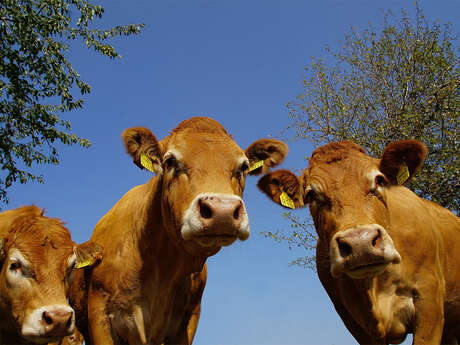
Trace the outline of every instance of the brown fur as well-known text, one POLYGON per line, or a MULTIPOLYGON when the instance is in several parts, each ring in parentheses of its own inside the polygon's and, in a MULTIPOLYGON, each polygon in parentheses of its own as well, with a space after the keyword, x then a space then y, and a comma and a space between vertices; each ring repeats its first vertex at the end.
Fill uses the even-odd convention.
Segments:
MULTIPOLYGON (((220 246, 203 247, 192 241, 183 239, 181 233, 182 219, 195 197, 202 193, 215 193, 238 196, 242 196, 247 170, 246 156, 250 162, 258 158, 240 149, 220 124, 210 118, 191 118, 179 124, 168 137, 158 142, 148 129, 141 127, 126 129, 122 136, 128 151, 138 166, 140 152, 146 153, 154 165, 157 175, 145 184, 135 187, 126 193, 97 224, 91 240, 104 246, 104 259, 88 278, 87 314, 91 336, 86 338, 86 343, 109 345, 116 343, 143 344, 191 344, 198 322, 202 295, 206 280, 206 258, 220 251, 220 246), (175 159, 164 158, 165 153, 173 155, 175 159)), ((274 140, 259 140, 256 145, 272 147, 266 156, 267 167, 279 164, 287 150, 286 145, 274 140)), ((85 297, 80 294, 78 298, 81 309, 79 314, 85 314, 85 297)), ((84 315, 79 319, 86 320, 84 315)))
MULTIPOLYGON (((318 275, 338 313, 351 333, 360 344, 377 344, 400 343, 409 332, 414 334, 414 344, 456 344, 460 339, 458 324, 460 320, 460 272, 457 268, 459 257, 460 220, 449 211, 429 201, 420 198, 406 188, 397 185, 395 176, 403 160, 407 165, 412 178, 428 152, 422 143, 414 141, 404 141, 390 144, 385 148, 381 161, 367 156, 357 146, 347 143, 330 144, 316 150, 304 174, 299 178, 298 189, 290 192, 306 203, 310 202, 310 210, 318 235, 316 262, 318 275), (355 229, 364 224, 377 224, 387 231, 401 257, 400 263, 390 263, 380 275, 357 279, 343 273, 337 277, 331 276, 331 239, 345 229, 355 229), (373 179, 379 171, 387 178, 385 185, 377 188, 373 179), (316 193, 309 196, 311 188, 316 193)), ((288 171, 275 171, 262 178, 259 183, 260 189, 279 204, 278 190, 292 188, 292 173, 288 171), (286 187, 283 181, 289 181, 286 187)), ((296 201, 296 207, 303 207, 302 202, 296 201)))

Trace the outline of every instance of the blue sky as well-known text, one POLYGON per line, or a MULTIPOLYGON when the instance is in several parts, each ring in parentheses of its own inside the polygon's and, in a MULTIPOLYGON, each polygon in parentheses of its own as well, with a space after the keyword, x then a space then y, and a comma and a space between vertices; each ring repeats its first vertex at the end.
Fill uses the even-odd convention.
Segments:
MULTIPOLYGON (((324 46, 338 47, 343 43, 344 35, 353 26, 362 31, 368 23, 382 25, 382 9, 391 9, 397 14, 402 7, 413 13, 413 1, 324 0, 320 1, 292 0, 277 1, 267 0, 197 0, 131 1, 109 0, 100 2, 107 10, 99 25, 106 28, 112 25, 143 22, 147 25, 139 36, 117 39, 114 43, 124 58, 111 61, 83 48, 72 48, 69 57, 75 68, 92 87, 92 93, 85 98, 85 109, 65 115, 73 123, 73 132, 92 141, 92 148, 60 147, 61 164, 56 167, 36 167, 35 172, 45 174, 46 184, 16 185, 9 190, 10 208, 32 203, 47 209, 47 214, 65 221, 77 243, 88 239, 97 221, 132 187, 146 182, 151 176, 133 165, 122 145, 120 135, 123 129, 140 125, 149 127, 161 139, 182 120, 192 116, 210 116, 223 124, 243 149, 258 138, 278 135, 290 122, 285 104, 302 91, 301 83, 304 66, 309 64, 311 57, 326 57, 324 46)), ((255 189, 257 177, 248 177, 244 199, 250 216, 251 234, 249 239, 226 248, 208 260, 208 283, 203 297, 202 314, 195 341, 197 345, 308 344, 356 344, 339 319, 313 271, 288 266, 288 262, 305 253, 263 237, 259 232, 289 227, 281 217, 281 210, 255 189)), ((454 31, 459 32, 460 0, 434 0, 420 2, 427 19, 453 23, 454 31)), ((306 165, 303 158, 314 149, 307 141, 290 142, 290 153, 282 167, 300 169, 306 165)), ((305 209, 294 211, 298 216, 308 213, 305 209)))

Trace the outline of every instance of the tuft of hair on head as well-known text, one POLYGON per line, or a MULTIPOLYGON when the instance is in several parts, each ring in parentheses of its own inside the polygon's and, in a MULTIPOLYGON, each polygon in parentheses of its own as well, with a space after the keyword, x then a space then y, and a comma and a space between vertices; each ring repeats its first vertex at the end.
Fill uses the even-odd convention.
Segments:
POLYGON ((339 142, 333 142, 319 147, 314 150, 310 159, 310 164, 315 162, 320 163, 325 163, 329 164, 347 158, 350 154, 358 152, 362 154, 366 154, 363 148, 357 144, 351 141, 343 141, 339 142))
POLYGON ((216 133, 222 133, 228 136, 230 136, 225 129, 220 123, 213 119, 208 117, 194 117, 181 121, 176 128, 172 130, 170 134, 173 135, 173 134, 184 130, 188 130, 193 132, 216 133))

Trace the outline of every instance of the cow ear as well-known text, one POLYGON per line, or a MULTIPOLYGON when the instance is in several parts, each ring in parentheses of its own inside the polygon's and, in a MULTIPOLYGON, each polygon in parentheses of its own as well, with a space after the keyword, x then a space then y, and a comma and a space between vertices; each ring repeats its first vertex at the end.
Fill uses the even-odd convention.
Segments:
POLYGON ((245 153, 249 160, 250 165, 249 170, 249 175, 258 175, 267 173, 269 169, 278 165, 283 161, 288 152, 288 146, 284 143, 278 140, 272 139, 260 139, 251 144, 245 151, 245 153))
POLYGON ((276 203, 288 208, 294 209, 300 207, 304 207, 304 204, 302 194, 302 187, 296 175, 288 170, 277 170, 262 177, 258 182, 258 188, 276 203))
POLYGON ((384 174, 391 183, 395 185, 401 185, 409 182, 422 165, 428 153, 426 146, 422 142, 415 140, 404 140, 402 141, 398 141, 388 144, 384 150, 379 167, 380 171, 384 174))
POLYGON ((161 145, 153 133, 148 129, 144 127, 132 127, 134 128, 129 128, 123 131, 122 136, 128 155, 131 155, 135 164, 142 169, 147 169, 153 173, 160 174, 162 173, 162 163, 161 165, 162 150, 161 145))
POLYGON ((2 238, 0 238, 0 267, 3 262, 5 258, 6 254, 4 247, 4 242, 2 238))
POLYGON ((82 268, 91 267, 99 263, 103 258, 103 247, 96 243, 89 241, 76 246, 74 250, 76 255, 76 268, 78 269, 82 268))

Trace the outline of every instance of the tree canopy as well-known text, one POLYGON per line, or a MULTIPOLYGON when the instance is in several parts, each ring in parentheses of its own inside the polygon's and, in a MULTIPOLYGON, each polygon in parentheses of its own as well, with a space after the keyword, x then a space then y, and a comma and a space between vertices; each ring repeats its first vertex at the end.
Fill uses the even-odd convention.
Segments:
POLYGON ((75 71, 66 54, 71 41, 78 40, 84 43, 88 48, 112 59, 120 56, 112 45, 106 41, 118 36, 139 33, 144 24, 133 24, 101 30, 90 27, 94 20, 102 17, 104 9, 85 0, 1 0, 0 5, 0 164, 2 171, 0 178, 0 201, 7 202, 7 188, 18 180, 22 183, 32 180, 44 181, 43 176, 34 174, 32 169, 34 164, 59 164, 59 159, 56 144, 60 142, 67 145, 78 144, 86 148, 90 145, 89 141, 71 133, 71 122, 62 118, 63 113, 82 107, 84 101, 75 94, 83 95, 90 92, 90 86, 81 79, 79 74, 75 71))
MULTIPOLYGON (((337 52, 325 47, 333 63, 329 65, 320 59, 313 58, 311 64, 305 68, 305 76, 303 80, 303 92, 287 105, 291 122, 290 128, 295 131, 295 138, 310 140, 316 147, 332 141, 351 140, 362 146, 370 156, 380 157, 385 146, 392 141, 406 139, 418 139, 425 143, 429 150, 429 155, 422 169, 409 187, 419 195, 438 203, 459 214, 460 172, 460 62, 458 38, 452 31, 451 25, 428 21, 416 4, 416 14, 413 22, 404 10, 399 18, 390 12, 384 12, 382 30, 376 30, 371 24, 362 32, 353 29, 345 37, 344 45, 337 52)), ((301 220, 288 213, 292 228, 290 232, 266 233, 271 237, 310 249, 314 238, 310 222, 301 220)), ((309 262, 306 258, 299 258, 296 263, 303 265, 309 262)))

